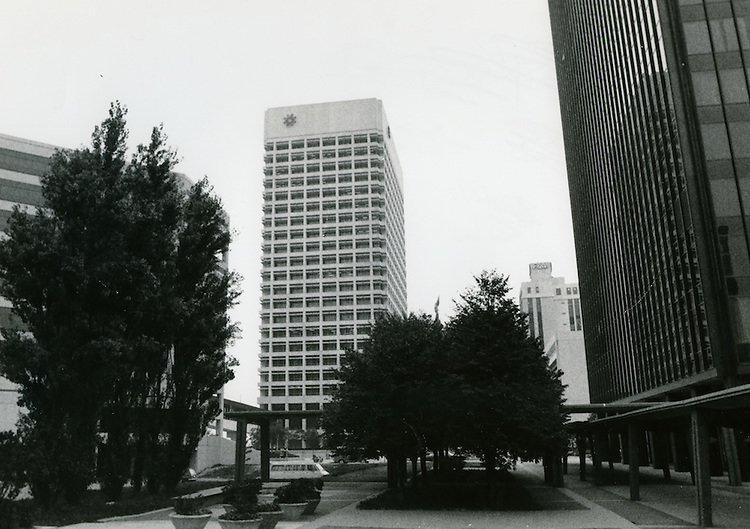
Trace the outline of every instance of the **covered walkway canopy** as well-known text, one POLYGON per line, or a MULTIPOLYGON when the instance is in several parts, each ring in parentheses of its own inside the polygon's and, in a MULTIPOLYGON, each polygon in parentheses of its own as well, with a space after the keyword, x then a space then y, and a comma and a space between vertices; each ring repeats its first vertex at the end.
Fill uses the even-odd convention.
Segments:
MULTIPOLYGON (((695 478, 698 519, 701 526, 710 527, 712 523, 711 488, 709 460, 709 430, 711 426, 725 428, 742 427, 747 428, 750 423, 750 384, 747 384, 675 402, 576 405, 565 406, 565 410, 572 413, 593 413, 605 416, 590 421, 570 423, 570 430, 583 436, 616 428, 627 431, 627 462, 629 466, 630 500, 640 500, 639 481, 640 438, 645 430, 659 431, 675 426, 689 427, 692 468, 695 478)), ((740 483, 739 469, 729 464, 730 483, 740 483)), ((578 447, 581 458, 581 468, 585 470, 584 455, 585 447, 578 447)), ((593 452, 595 472, 600 461, 593 452)), ((727 443, 728 447, 736 451, 735 443, 727 443)), ((736 453, 728 458, 737 461, 736 453)))
POLYGON ((237 430, 235 452, 235 482, 243 481, 245 472, 245 441, 247 434, 247 423, 258 425, 260 429, 260 439, 261 465, 260 472, 262 481, 270 480, 270 425, 272 420, 292 418, 308 418, 319 417, 323 414, 320 410, 292 411, 272 411, 245 405, 241 411, 228 411, 224 413, 225 418, 237 421, 237 430))

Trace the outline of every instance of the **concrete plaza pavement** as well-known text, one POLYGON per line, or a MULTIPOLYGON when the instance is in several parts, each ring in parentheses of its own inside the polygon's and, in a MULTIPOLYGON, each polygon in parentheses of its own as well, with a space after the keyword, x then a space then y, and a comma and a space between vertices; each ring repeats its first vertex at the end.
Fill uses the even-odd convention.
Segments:
MULTIPOLYGON (((544 485, 542 465, 520 464, 515 474, 517 479, 544 508, 536 511, 411 511, 357 510, 357 502, 385 490, 384 481, 369 481, 371 474, 363 473, 352 476, 350 481, 339 480, 326 483, 320 505, 314 514, 297 521, 281 521, 276 529, 429 529, 488 529, 492 528, 517 529, 685 529, 696 525, 695 490, 688 475, 674 474, 670 483, 663 480, 660 472, 646 467, 642 468, 641 502, 630 501, 626 467, 618 465, 603 486, 594 486, 591 481, 579 481, 577 464, 571 463, 565 479, 566 488, 556 489, 544 485)), ((729 487, 725 484, 726 478, 714 478, 714 527, 750 529, 750 486, 729 487)), ((73 529, 172 529, 168 516, 171 508, 147 514, 68 526, 73 529)), ((219 529, 217 518, 222 511, 218 505, 212 508, 214 514, 206 529, 219 529)))

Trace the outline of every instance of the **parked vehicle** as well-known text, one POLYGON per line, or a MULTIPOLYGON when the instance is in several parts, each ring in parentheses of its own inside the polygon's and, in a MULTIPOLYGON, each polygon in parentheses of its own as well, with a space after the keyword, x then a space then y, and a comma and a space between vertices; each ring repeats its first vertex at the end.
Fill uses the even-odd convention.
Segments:
POLYGON ((288 460, 284 461, 271 461, 270 466, 270 480, 290 480, 300 478, 321 478, 329 474, 320 464, 313 461, 303 460, 288 460))

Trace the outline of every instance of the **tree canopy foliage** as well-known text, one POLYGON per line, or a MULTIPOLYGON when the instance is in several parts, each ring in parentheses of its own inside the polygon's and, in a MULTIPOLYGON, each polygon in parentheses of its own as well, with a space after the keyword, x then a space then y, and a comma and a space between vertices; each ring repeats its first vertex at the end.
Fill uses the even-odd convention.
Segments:
POLYGON ((364 447, 372 454, 386 454, 397 459, 406 455, 413 457, 429 447, 438 459, 449 451, 475 454, 483 458, 488 468, 513 464, 517 460, 537 459, 558 448, 564 438, 561 408, 563 388, 559 371, 549 367, 538 342, 529 337, 525 316, 510 297, 506 278, 493 272, 485 272, 475 278, 477 284, 463 293, 457 303, 455 316, 444 326, 429 316, 411 314, 405 317, 389 315, 376 322, 361 352, 349 351, 340 370, 341 384, 324 413, 324 426, 330 445, 345 447, 364 447))
POLYGON ((126 108, 114 102, 107 119, 93 130, 91 147, 57 151, 41 181, 44 205, 31 215, 16 207, 8 220, 7 236, 0 243, 0 293, 12 303, 17 326, 4 330, 0 351, 0 373, 20 386, 20 402, 28 411, 19 423, 19 433, 28 453, 27 474, 35 496, 48 505, 63 494, 73 502, 97 476, 112 496, 117 497, 125 481, 132 478, 138 488, 145 480, 151 489, 175 487, 208 421, 216 414, 209 398, 231 378, 234 360, 224 352, 237 330, 227 314, 238 295, 238 277, 222 265, 231 239, 228 224, 220 203, 205 179, 187 188, 173 171, 178 156, 167 146, 162 127, 154 127, 149 144, 139 145, 128 160, 126 108))

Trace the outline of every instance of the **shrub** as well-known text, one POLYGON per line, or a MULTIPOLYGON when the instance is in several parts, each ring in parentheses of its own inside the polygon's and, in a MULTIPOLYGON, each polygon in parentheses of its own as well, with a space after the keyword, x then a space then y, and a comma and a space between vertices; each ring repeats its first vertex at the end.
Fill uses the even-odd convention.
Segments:
POLYGON ((240 509, 244 506, 257 505, 257 495, 260 491, 262 487, 262 483, 260 479, 247 479, 240 483, 233 482, 222 489, 224 503, 230 504, 240 509))
POLYGON ((18 437, 14 432, 8 431, 0 432, 0 500, 4 499, 11 500, 15 499, 18 495, 25 482, 24 470, 22 466, 22 461, 24 461, 23 451, 18 437))
POLYGON ((264 512, 278 512, 282 510, 277 503, 273 502, 266 502, 258 504, 257 508, 257 512, 261 513, 264 512))
POLYGON ((320 478, 298 478, 293 480, 289 483, 294 487, 299 488, 304 494, 307 499, 320 499, 324 481, 320 478))
POLYGON ((293 481, 276 489, 274 494, 278 503, 305 503, 308 498, 304 487, 296 480, 293 481))
POLYGON ((34 514, 33 504, 31 500, 24 500, 16 501, 4 498, 0 498, 0 529, 31 528, 33 524, 34 514))
POLYGON ((195 496, 185 496, 174 499, 174 507, 175 513, 179 515, 189 515, 187 516, 197 515, 210 514, 210 510, 206 509, 203 505, 203 498, 195 496))
POLYGON ((256 507, 256 509, 247 509, 237 510, 230 512, 225 513, 219 516, 219 519, 232 521, 233 520, 253 520, 259 518, 258 512, 256 507))

